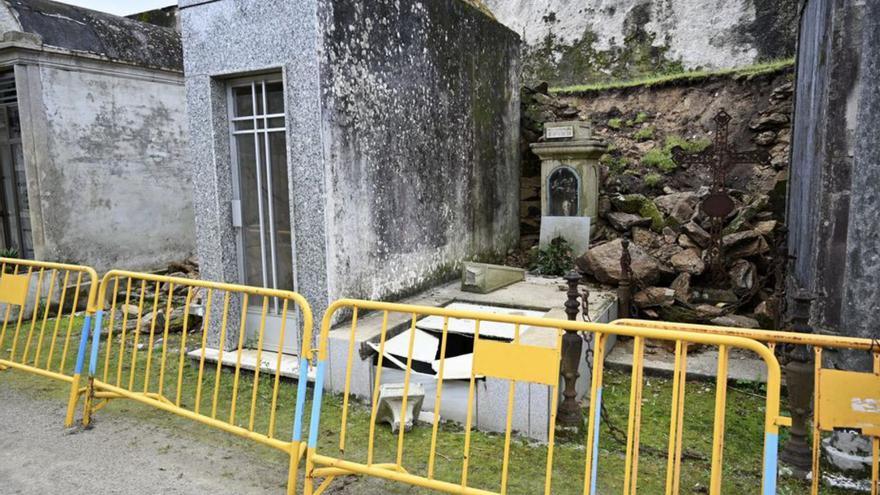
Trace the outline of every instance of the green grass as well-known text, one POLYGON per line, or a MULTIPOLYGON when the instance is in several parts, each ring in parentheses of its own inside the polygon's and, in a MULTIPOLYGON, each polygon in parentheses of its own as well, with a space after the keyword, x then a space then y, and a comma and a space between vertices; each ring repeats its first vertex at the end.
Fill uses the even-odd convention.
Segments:
POLYGON ((654 139, 655 132, 655 128, 652 126, 647 126, 638 130, 633 134, 633 138, 637 141, 641 142, 650 140, 654 139))
POLYGON ((629 164, 629 160, 625 157, 621 156, 615 156, 610 153, 605 153, 599 158, 599 163, 607 167, 612 175, 618 175, 625 172, 629 164))
POLYGON ((646 87, 689 84, 709 78, 723 76, 736 76, 751 77, 778 72, 792 68, 794 64, 794 58, 775 60, 744 67, 718 70, 696 70, 677 73, 652 75, 630 80, 616 81, 551 88, 551 92, 562 95, 569 94, 579 94, 636 87, 646 87))
POLYGON ((643 156, 641 162, 645 166, 656 169, 664 173, 670 173, 676 170, 677 166, 672 157, 672 149, 676 147, 681 147, 686 153, 696 153, 702 151, 712 143, 709 140, 704 138, 689 140, 676 135, 671 135, 666 137, 663 147, 656 147, 646 152, 643 156))
POLYGON ((673 160, 670 153, 659 148, 655 148, 646 152, 641 161, 642 164, 648 167, 658 169, 665 173, 673 172, 677 168, 677 164, 673 160))
POLYGON ((662 183, 663 179, 663 175, 656 173, 650 173, 644 176, 644 182, 648 187, 655 187, 662 183))
MULTIPOLYGON (((253 373, 243 372, 235 405, 232 401, 233 370, 222 368, 217 383, 217 368, 206 362, 199 381, 199 362, 185 358, 179 369, 181 334, 172 334, 165 343, 168 357, 163 384, 164 395, 174 402, 179 392, 182 406, 193 411, 197 404, 202 414, 212 415, 216 390, 216 416, 225 421, 235 411, 234 425, 250 427, 250 405, 254 390, 253 373), (178 371, 182 371, 183 380, 178 388, 178 371), (201 388, 201 399, 196 402, 197 389, 201 388)), ((735 386, 729 391, 724 458, 724 494, 755 493, 760 483, 764 402, 761 388, 735 386)), ((712 383, 695 381, 687 383, 683 435, 686 457, 682 462, 681 493, 702 493, 709 483, 715 391, 712 383)), ((672 385, 670 379, 646 377, 643 396, 639 493, 658 494, 664 491, 672 385)), ((600 432, 598 481, 600 493, 621 492, 626 448, 618 432, 626 430, 629 407, 630 374, 612 370, 605 373, 604 397, 610 423, 603 420, 600 432)), ((131 421, 150 421, 202 442, 220 442, 258 453, 284 473, 284 454, 134 402, 115 400, 97 414, 96 428, 101 428, 101 415, 127 416, 131 421)), ((278 438, 291 438, 296 382, 281 378, 274 430, 269 427, 274 377, 263 372, 256 388, 257 406, 253 418, 253 431, 271 433, 278 438)), ((511 444, 509 493, 540 493, 543 489, 547 447, 518 437, 511 444)), ((561 437, 554 452, 553 475, 555 494, 582 494, 585 432, 581 431, 561 437)), ((499 488, 504 435, 474 432, 472 436, 469 485, 494 491, 499 488)), ((461 425, 443 422, 438 435, 435 478, 453 482, 460 481, 465 433, 461 425)), ((116 358, 120 342, 117 328, 111 341, 114 351, 106 365, 108 381, 135 390, 144 390, 147 350, 139 350, 134 368, 131 364, 132 335, 129 331, 125 344, 128 350, 121 366, 116 358)), ((366 462, 369 425, 369 408, 356 401, 350 407, 345 459, 366 462)), ((405 436, 403 462, 410 473, 425 475, 431 438, 431 425, 419 424, 405 436)), ((324 403, 318 450, 328 455, 339 455, 339 440, 342 409, 342 397, 330 394, 324 403)), ((0 381, 65 400, 67 386, 18 372, 0 372, 0 381)), ((392 462, 396 459, 398 438, 384 423, 376 426, 374 462, 392 462)), ((360 480, 349 483, 348 493, 356 493, 365 486, 377 486, 382 493, 433 493, 426 490, 373 480, 360 480)), ((160 345, 152 354, 152 374, 149 390, 157 392, 160 345)), ((804 484, 783 479, 780 494, 804 493, 804 484)), ((97 377, 103 378, 106 342, 102 343, 97 377)), ((192 348, 200 337, 196 334, 189 336, 187 347, 192 348)), ((78 341, 79 327, 74 325, 71 341, 78 341)), ((139 343, 148 342, 149 334, 138 335, 139 343)), ((0 350, 8 348, 9 337, 0 350)), ((306 426, 310 406, 306 406, 306 426)))

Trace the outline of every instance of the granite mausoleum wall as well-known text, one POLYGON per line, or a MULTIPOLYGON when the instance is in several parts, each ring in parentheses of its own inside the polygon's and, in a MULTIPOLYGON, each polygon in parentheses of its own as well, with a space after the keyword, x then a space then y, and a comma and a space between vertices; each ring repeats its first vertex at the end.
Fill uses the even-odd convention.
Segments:
POLYGON ((518 243, 519 137, 519 39, 514 33, 460 0, 442 0, 433 2, 326 0, 318 8, 324 47, 321 69, 322 124, 328 185, 328 267, 331 295, 386 298, 434 283, 455 271, 462 259, 490 260, 503 255, 518 243))

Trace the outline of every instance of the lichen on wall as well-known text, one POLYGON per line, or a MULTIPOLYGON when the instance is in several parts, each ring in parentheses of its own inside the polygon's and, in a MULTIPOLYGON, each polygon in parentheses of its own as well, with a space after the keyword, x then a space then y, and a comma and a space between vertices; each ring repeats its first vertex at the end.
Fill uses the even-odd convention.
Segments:
POLYGON ((554 85, 576 84, 638 77, 643 75, 694 69, 716 69, 748 65, 758 61, 791 56, 795 51, 797 0, 622 0, 611 2, 596 0, 573 2, 562 0, 485 0, 499 21, 522 35, 525 44, 523 61, 526 82, 547 81, 554 85))
POLYGON ((518 240, 518 192, 519 40, 512 32, 459 0, 358 2, 353 0, 326 0, 319 11, 324 29, 321 80, 324 147, 329 174, 328 215, 328 267, 332 295, 378 298, 401 294, 449 276, 463 259, 484 259, 507 252, 518 240))

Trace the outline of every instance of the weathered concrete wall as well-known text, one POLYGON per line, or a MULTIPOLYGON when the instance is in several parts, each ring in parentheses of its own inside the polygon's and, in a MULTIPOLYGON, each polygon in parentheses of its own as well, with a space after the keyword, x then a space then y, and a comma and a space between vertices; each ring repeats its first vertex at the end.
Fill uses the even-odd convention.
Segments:
POLYGON ((518 242, 519 141, 519 37, 460 0, 390 1, 324 0, 318 9, 324 35, 321 77, 324 146, 328 180, 328 266, 331 296, 389 298, 439 280, 457 269, 462 259, 489 259, 503 254, 518 242))
POLYGON ((90 264, 100 271, 110 268, 151 269, 188 256, 194 251, 193 216, 191 201, 191 183, 184 154, 187 147, 187 131, 182 77, 172 73, 151 71, 113 64, 81 61, 65 67, 56 60, 17 66, 16 73, 21 113, 35 249, 38 258, 90 264))
MULTIPOLYGON (((880 223, 877 176, 880 159, 877 146, 878 108, 880 97, 876 84, 880 54, 878 44, 880 4, 855 0, 808 0, 805 4, 798 60, 798 84, 793 127, 791 184, 789 199, 790 254, 795 257, 789 292, 805 291, 814 297, 810 323, 820 331, 863 337, 876 337, 876 315, 879 307, 877 251, 880 223)), ((846 366, 869 364, 863 355, 861 361, 846 360, 846 366)))
POLYGON ((618 79, 671 70, 703 68, 712 69, 749 65, 757 61, 791 56, 795 52, 797 0, 580 0, 486 0, 487 5, 501 22, 522 35, 527 46, 524 57, 524 70, 527 82, 545 80, 555 85, 576 84, 606 79, 618 79))

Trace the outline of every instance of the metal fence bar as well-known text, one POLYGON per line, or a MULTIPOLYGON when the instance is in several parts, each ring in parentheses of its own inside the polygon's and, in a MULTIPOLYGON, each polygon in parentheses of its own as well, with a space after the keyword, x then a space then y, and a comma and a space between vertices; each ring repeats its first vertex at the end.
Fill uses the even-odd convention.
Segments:
POLYGON ((104 276, 100 286, 92 343, 86 406, 82 422, 87 423, 94 412, 116 399, 130 399, 285 452, 290 456, 287 484, 289 494, 295 494, 298 465, 305 452, 302 429, 311 348, 312 314, 305 299, 293 292, 133 272, 113 270, 104 276), (262 362, 259 348, 253 369, 245 374, 242 362, 247 321, 249 297, 262 297, 263 309, 257 331, 260 345, 266 332, 267 306, 270 297, 283 302, 282 329, 284 333, 291 302, 296 307, 303 330, 302 346, 299 353, 300 368, 296 384, 289 393, 281 391, 286 385, 280 374, 283 355, 278 354, 274 379, 266 382, 273 401, 268 411, 258 402, 262 362), (233 297, 242 301, 235 372, 231 389, 222 376, 223 348, 232 317, 233 297), (203 294, 201 301, 201 336, 191 340, 202 347, 194 351, 196 364, 187 362, 187 340, 195 323, 192 314, 197 293, 203 294), (246 377, 252 387, 249 415, 241 425, 234 419, 239 392, 246 377), (277 419, 283 407, 293 407, 291 414, 293 423, 289 441, 276 438, 277 419), (183 310, 180 326, 180 355, 168 351, 172 319, 182 304, 183 310), (151 318, 146 352, 140 353, 138 344, 144 316, 148 287, 154 291, 147 317, 151 318), (214 371, 208 369, 208 334, 215 331, 220 335, 214 371), (115 309, 119 300, 125 300, 119 344, 112 340, 115 309), (132 287, 138 285, 137 322, 129 323, 127 315, 131 312, 132 287), (110 327, 102 339, 102 318, 105 305, 111 308, 110 327), (220 420, 218 410, 229 399, 229 421, 220 420), (161 329, 157 326, 160 308, 164 308, 165 323, 161 329), (104 363, 103 373, 97 374, 97 361, 100 354, 104 363), (110 377, 112 368, 116 371, 116 384, 110 383, 103 377, 110 377), (288 406, 281 406, 285 396, 295 399, 288 406), (212 324, 212 315, 218 312, 219 327, 212 324), (161 353, 157 340, 160 331, 163 339, 161 353), (182 302, 175 293, 185 291, 185 298, 182 302), (214 297, 223 299, 212 309, 214 297), (120 290, 120 279, 126 279, 125 288, 120 290), (263 426, 268 416, 268 427, 264 433, 263 426), (135 327, 131 333, 125 330, 130 326, 135 327), (158 384, 154 375, 158 366, 158 384), (258 429, 256 422, 258 416, 261 422, 258 429), (123 379, 126 368, 130 374, 123 379))
POLYGON ((602 403, 605 351, 607 340, 607 334, 594 334, 594 355, 592 373, 589 417, 587 430, 585 472, 584 495, 597 495, 598 460, 600 428, 602 403))
MULTIPOLYGON (((765 442, 762 475, 766 478, 764 494, 775 488, 775 453, 778 424, 784 422, 779 415, 780 369, 775 357, 766 346, 747 338, 550 319, 368 301, 340 300, 331 304, 322 321, 318 354, 318 377, 313 401, 304 490, 307 495, 316 495, 328 490, 334 477, 352 474, 365 475, 455 494, 500 494, 508 492, 512 486, 511 441, 516 383, 534 382, 549 386, 551 396, 544 494, 552 492, 554 447, 562 337, 565 332, 593 333, 595 345, 583 485, 585 494, 597 494, 598 435, 602 396, 604 349, 609 335, 636 337, 628 444, 629 495, 636 492, 642 376, 643 348, 645 340, 673 340, 679 348, 673 410, 670 420, 671 435, 668 488, 671 494, 680 488, 683 421, 688 343, 740 348, 755 352, 768 364, 768 390, 765 411, 765 442), (343 406, 338 458, 323 454, 318 448, 323 390, 323 371, 328 355, 329 331, 336 312, 343 309, 357 315, 360 320, 366 311, 381 311, 381 329, 376 337, 378 342, 374 373, 364 462, 345 458, 353 360, 357 320, 352 319, 350 330, 341 334, 349 336, 343 406), (409 377, 413 371, 413 346, 418 316, 442 317, 444 325, 440 337, 440 354, 433 365, 438 372, 434 408, 435 414, 426 466, 409 466, 403 454, 407 409, 405 399, 401 399, 400 430, 395 434, 396 463, 376 462, 376 427, 379 391, 385 361, 391 361, 404 371, 404 397, 408 396, 409 377), (474 363, 467 376, 469 380, 459 480, 437 479, 436 465, 439 430, 437 420, 443 395, 442 386, 450 319, 468 320, 474 339, 474 363), (498 447, 501 452, 501 477, 498 491, 473 486, 469 478, 474 436, 475 391, 477 375, 507 381, 507 414, 503 420, 504 441, 498 447), (386 356, 390 313, 406 315, 409 331, 405 361, 386 356), (556 331, 556 347, 534 347, 520 343, 520 326, 538 327, 556 331), (489 322, 511 324, 514 328, 514 338, 507 342, 486 339, 481 332, 489 322)), ((726 395, 716 396, 716 404, 726 406, 726 395)), ((715 429, 723 428, 723 422, 716 422, 715 429)), ((382 444, 384 449, 393 450, 391 445, 382 444)), ((446 462, 456 462, 445 456, 446 462)))
POLYGON ((643 389, 644 351, 644 339, 636 336, 633 343, 633 363, 631 375, 631 386, 630 409, 627 437, 627 442, 624 481, 624 495, 634 495, 637 490, 638 470, 640 439, 642 394, 643 389))
POLYGON ((0 301, 5 307, 0 335, 0 349, 6 351, 0 357, 0 370, 12 369, 70 383, 65 420, 65 426, 72 426, 77 405, 82 391, 80 384, 92 315, 94 311, 97 288, 97 274, 91 267, 78 265, 9 258, 0 258, 0 301), (75 358, 70 357, 70 342, 74 335, 73 327, 79 311, 83 311, 83 325, 75 358), (80 294, 84 280, 90 284, 84 307, 80 307, 80 294), (63 336, 60 351, 58 339, 63 332, 63 336), (75 286, 70 284, 72 278, 76 280, 75 286), (69 314, 64 310, 70 305, 69 314), (72 291, 72 303, 68 300, 72 291))
MULTIPOLYGON (((780 344, 801 345, 811 347, 814 357, 814 381, 816 392, 813 397, 812 448, 812 474, 809 492, 813 495, 818 495, 821 480, 820 449, 822 431, 819 427, 818 417, 821 409, 818 391, 822 367, 822 356, 825 349, 844 349, 869 352, 876 358, 876 341, 871 339, 757 329, 747 329, 694 324, 679 323, 632 319, 620 319, 611 324, 640 328, 658 328, 674 331, 684 331, 712 335, 729 335, 747 338, 764 343, 772 352, 780 344)), ((872 437, 872 485, 871 489, 877 491, 880 474, 880 440, 872 437), (877 451, 873 447, 874 443, 879 445, 877 451)), ((765 456, 765 463, 769 465, 777 462, 775 452, 768 452, 765 456)), ((771 493, 775 488, 775 480, 764 484, 764 493, 771 493)), ((778 443, 778 437, 768 434, 767 443, 778 443)), ((720 461, 718 466, 713 465, 713 473, 721 470, 720 461)), ((729 360, 729 349, 727 349, 724 362, 729 360)))
POLYGON ((715 418, 713 428, 713 443, 712 462, 710 478, 710 495, 720 495, 723 470, 723 463, 724 441, 727 395, 728 363, 728 346, 719 346, 718 364, 716 382, 715 418))

